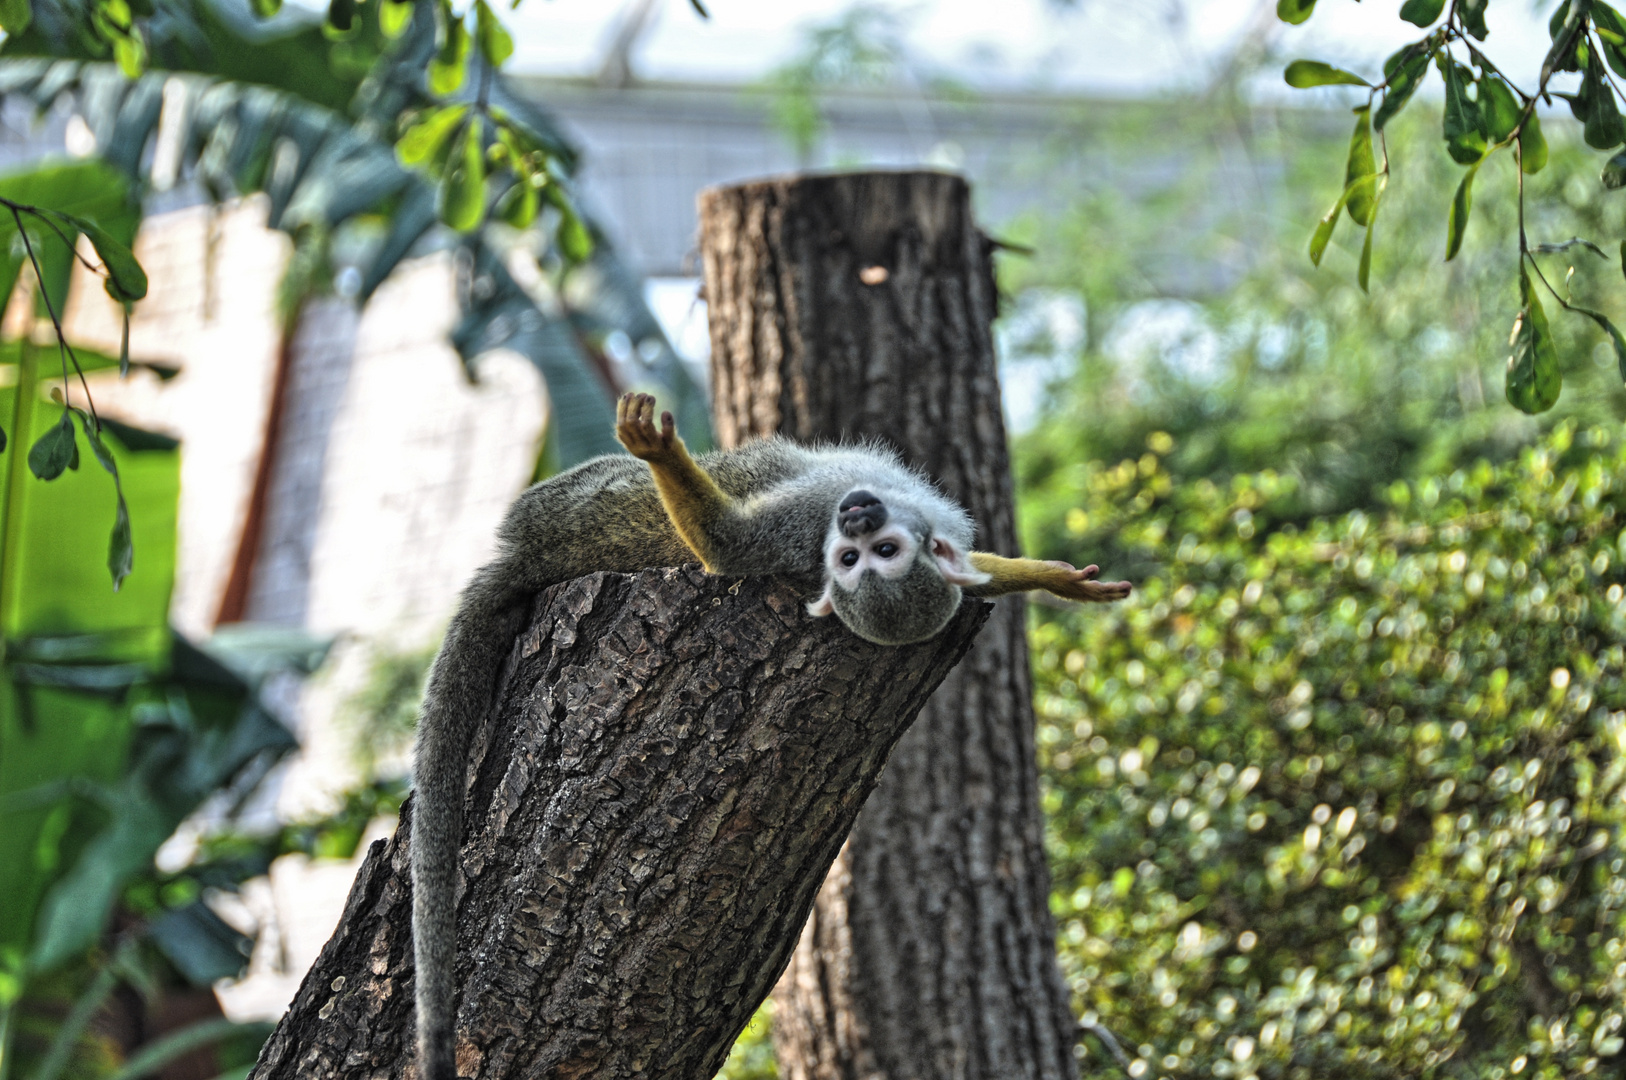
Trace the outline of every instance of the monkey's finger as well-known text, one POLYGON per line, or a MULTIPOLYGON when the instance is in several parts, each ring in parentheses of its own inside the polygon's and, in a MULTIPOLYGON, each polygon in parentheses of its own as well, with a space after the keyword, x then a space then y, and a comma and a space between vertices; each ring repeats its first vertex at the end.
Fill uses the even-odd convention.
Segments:
POLYGON ((1081 578, 1086 580, 1096 578, 1099 573, 1099 568, 1096 564, 1091 564, 1077 571, 1081 578))
POLYGON ((661 415, 661 434, 663 441, 670 442, 675 434, 675 421, 673 415, 670 411, 663 411, 661 415))

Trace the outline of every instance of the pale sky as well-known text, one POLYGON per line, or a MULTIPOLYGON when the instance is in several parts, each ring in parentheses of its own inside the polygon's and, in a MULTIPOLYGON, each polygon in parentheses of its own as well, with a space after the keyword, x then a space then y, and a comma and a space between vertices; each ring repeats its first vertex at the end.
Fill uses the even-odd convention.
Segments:
MULTIPOLYGON (((908 17, 910 45, 927 67, 985 88, 1079 90, 1129 94, 1205 82, 1217 58, 1229 55, 1243 34, 1267 31, 1284 54, 1342 62, 1370 74, 1384 55, 1423 32, 1396 17, 1402 0, 1322 0, 1310 22, 1295 28, 1274 21, 1275 0, 1085 0, 1066 10, 1044 0, 917 0, 886 5, 908 17)), ((831 19, 850 6, 843 0, 706 0, 712 19, 700 20, 685 0, 659 0, 655 20, 636 55, 636 69, 643 78, 740 81, 756 79, 795 51, 803 26, 831 19)), ((514 70, 529 73, 591 75, 622 5, 618 0, 523 0, 518 9, 504 14, 516 34, 514 70)), ((1483 50, 1522 85, 1532 83, 1548 43, 1545 22, 1553 4, 1530 0, 1498 0, 1489 7, 1490 36, 1483 50)))

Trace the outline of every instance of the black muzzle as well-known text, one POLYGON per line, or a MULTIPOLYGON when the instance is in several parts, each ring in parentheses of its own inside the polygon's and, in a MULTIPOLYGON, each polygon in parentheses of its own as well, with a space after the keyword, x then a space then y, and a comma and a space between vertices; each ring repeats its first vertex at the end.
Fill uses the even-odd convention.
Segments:
POLYGON ((848 493, 838 506, 838 523, 843 535, 850 539, 855 539, 874 532, 883 527, 889 518, 886 507, 877 496, 866 490, 860 489, 848 493))

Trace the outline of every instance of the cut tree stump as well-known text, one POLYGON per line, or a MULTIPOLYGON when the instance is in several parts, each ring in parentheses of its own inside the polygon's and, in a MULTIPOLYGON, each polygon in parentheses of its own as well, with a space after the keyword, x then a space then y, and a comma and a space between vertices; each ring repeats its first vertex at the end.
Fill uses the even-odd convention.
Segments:
MULTIPOLYGON (((891 648, 864 643, 834 619, 812 619, 791 587, 776 580, 715 578, 692 566, 622 575, 599 572, 541 593, 507 663, 495 707, 471 743, 458 919, 459 1073, 466 1077, 709 1080, 785 966, 818 888, 894 745, 933 691, 970 646, 990 606, 968 601, 942 635, 919 645, 891 648)), ((338 926, 264 1050, 251 1076, 260 1080, 414 1078, 409 811, 398 832, 369 850, 338 926)))
MULTIPOLYGON (((945 682, 899 745, 884 780, 867 804, 815 905, 789 969, 774 994, 773 1032, 781 1080, 1065 1080, 1078 1076, 1069 988, 1057 963, 1043 837, 1024 602, 1004 597, 970 654, 945 682)), ((711 331, 713 410, 722 446, 776 433, 804 442, 878 439, 930 474, 977 522, 977 547, 1010 557, 1020 554, 991 326, 997 304, 990 241, 976 226, 966 180, 939 172, 905 171, 799 175, 710 189, 700 196, 700 244, 711 331)))

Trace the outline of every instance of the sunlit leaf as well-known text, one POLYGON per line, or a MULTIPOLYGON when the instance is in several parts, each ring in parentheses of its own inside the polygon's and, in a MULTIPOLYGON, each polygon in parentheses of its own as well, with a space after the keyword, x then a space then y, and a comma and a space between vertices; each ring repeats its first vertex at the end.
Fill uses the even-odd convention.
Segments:
POLYGON ((454 17, 447 22, 445 39, 436 57, 430 64, 428 70, 428 84, 431 93, 440 96, 452 94, 463 85, 467 72, 467 64, 471 43, 467 29, 462 19, 454 17))
POLYGON ((538 189, 526 178, 520 178, 504 195, 497 205, 497 212, 504 221, 516 228, 523 229, 529 227, 535 220, 539 206, 538 189))
POLYGON ((476 19, 478 43, 483 57, 492 68, 500 67, 514 52, 514 44, 511 35, 493 13, 485 0, 476 0, 476 19))
POLYGON ((1372 253, 1373 237, 1378 209, 1380 204, 1379 191, 1375 191, 1369 206, 1364 240, 1358 266, 1357 282, 1363 292, 1368 291, 1372 253))
POLYGON ((1333 206, 1323 217, 1312 235, 1309 252, 1312 263, 1318 267, 1341 213, 1355 194, 1370 193, 1377 179, 1374 173, 1359 178, 1346 187, 1333 206))
MULTIPOLYGON (((1370 106, 1362 106, 1355 110, 1357 121, 1351 138, 1346 165, 1346 191, 1357 181, 1376 172, 1376 167, 1370 123, 1370 106)), ((1347 204, 1350 217, 1359 225, 1367 226, 1376 194, 1370 186, 1364 186, 1351 194, 1347 204)))
POLYGON ((1448 235, 1445 261, 1453 260, 1460 250, 1472 205, 1472 185, 1480 164, 1476 163, 1467 169, 1453 197, 1448 218, 1448 235))
POLYGON ((1278 16, 1282 21, 1292 24, 1300 24, 1306 21, 1313 12, 1317 0, 1278 0, 1277 9, 1278 16))
POLYGON ((469 111, 469 105, 459 104, 430 110, 402 135, 396 145, 396 156, 401 163, 409 167, 421 167, 435 157, 444 143, 469 111))
POLYGON ((1296 88, 1307 88, 1331 85, 1346 85, 1371 86, 1368 81, 1353 73, 1319 61, 1297 60, 1288 65, 1284 72, 1284 78, 1287 84, 1296 88))
POLYGON ((557 231, 557 240, 562 254, 569 261, 577 263, 585 262, 593 253, 594 244, 591 233, 578 215, 572 211, 567 211, 562 214, 557 231))
POLYGON ((251 7, 255 15, 261 18, 268 18, 275 15, 281 10, 282 0, 251 0, 251 7))
POLYGON ((1526 273, 1521 271, 1521 297, 1524 305, 1517 318, 1512 337, 1512 350, 1507 366, 1506 394, 1510 403, 1522 411, 1532 414, 1547 411, 1557 402, 1562 386, 1556 348, 1550 333, 1543 308, 1526 273))
POLYGON ((413 9, 412 0, 383 0, 378 6, 378 22, 381 33, 389 40, 397 39, 410 23, 413 9))
POLYGON ((461 136, 461 152, 455 152, 446 172, 442 186, 441 219, 457 231, 468 232, 477 227, 483 218, 485 206, 485 158, 483 145, 483 119, 477 115, 471 117, 461 136))
POLYGON ((4 29, 8 36, 15 37, 23 33, 32 22, 32 14, 30 0, 0 0, 0 29, 4 29))

